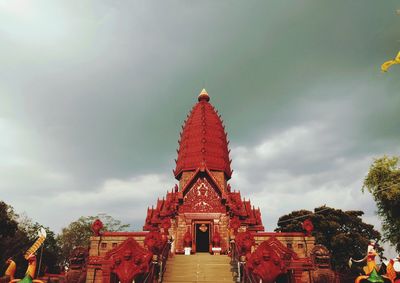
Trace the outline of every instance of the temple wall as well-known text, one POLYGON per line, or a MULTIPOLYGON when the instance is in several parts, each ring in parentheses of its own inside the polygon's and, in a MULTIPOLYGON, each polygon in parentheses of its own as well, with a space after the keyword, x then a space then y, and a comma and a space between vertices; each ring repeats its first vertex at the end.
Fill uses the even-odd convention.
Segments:
POLYGON ((222 250, 228 250, 229 248, 229 226, 228 228, 229 222, 229 216, 225 214, 221 214, 220 218, 218 222, 218 231, 222 239, 221 246, 222 250))
POLYGON ((308 237, 301 233, 281 233, 265 232, 261 232, 263 233, 258 233, 254 235, 256 242, 257 247, 262 242, 267 240, 272 236, 279 240, 283 245, 292 250, 297 254, 300 258, 309 257, 311 251, 314 247, 315 241, 315 237, 308 237))
POLYGON ((145 236, 149 232, 104 232, 102 236, 94 236, 90 237, 89 262, 87 269, 87 274, 86 283, 102 283, 102 271, 100 268, 100 264, 93 264, 96 259, 104 257, 108 251, 112 250, 127 239, 130 238, 134 238, 143 248, 145 236))
POLYGON ((178 253, 183 253, 184 251, 183 240, 185 233, 186 233, 189 226, 186 223, 185 219, 183 215, 178 215, 176 218, 176 227, 174 232, 175 236, 174 238, 175 246, 175 250, 172 251, 178 253))
POLYGON ((101 236, 92 236, 90 239, 90 245, 89 256, 103 256, 109 251, 113 249, 123 242, 129 238, 133 238, 142 246, 144 246, 144 241, 145 237, 148 232, 106 232, 101 236))
POLYGON ((102 283, 102 274, 103 276, 101 269, 88 268, 87 272, 86 283, 102 283))
MULTIPOLYGON (((310 254, 315 244, 315 237, 308 237, 301 233, 284 233, 262 232, 254 235, 256 243, 256 247, 264 241, 268 240, 269 238, 274 237, 282 243, 283 245, 292 250, 301 258, 310 257, 310 254)), ((301 278, 301 282, 312 282, 311 276, 311 272, 303 272, 301 278)))

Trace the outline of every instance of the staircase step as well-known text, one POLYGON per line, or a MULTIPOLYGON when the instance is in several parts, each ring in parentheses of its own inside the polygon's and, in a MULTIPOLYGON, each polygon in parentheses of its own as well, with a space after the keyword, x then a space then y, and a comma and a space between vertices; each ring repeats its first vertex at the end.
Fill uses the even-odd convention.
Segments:
POLYGON ((234 282, 231 270, 230 259, 228 256, 223 255, 215 256, 207 254, 197 254, 188 256, 180 255, 176 255, 173 257, 168 259, 165 274, 164 272, 163 282, 167 283, 180 282, 184 282, 188 283, 193 282, 203 283, 222 282, 234 282))

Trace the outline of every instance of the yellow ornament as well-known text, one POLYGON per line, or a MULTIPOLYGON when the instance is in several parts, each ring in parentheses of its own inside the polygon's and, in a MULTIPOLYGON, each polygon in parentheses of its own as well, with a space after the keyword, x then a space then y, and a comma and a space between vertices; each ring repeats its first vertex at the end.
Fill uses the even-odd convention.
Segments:
POLYGON ((395 59, 384 62, 381 66, 381 71, 383 72, 387 72, 390 67, 395 64, 400 64, 400 51, 395 58, 395 59))

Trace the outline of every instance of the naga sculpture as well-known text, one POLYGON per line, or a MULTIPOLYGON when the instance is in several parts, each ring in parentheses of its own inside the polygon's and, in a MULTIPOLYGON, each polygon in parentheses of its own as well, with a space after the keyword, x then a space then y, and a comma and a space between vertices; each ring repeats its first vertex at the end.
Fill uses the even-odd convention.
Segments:
POLYGON ((249 258, 247 262, 246 268, 251 272, 261 278, 263 283, 274 283, 278 276, 287 272, 286 267, 283 261, 275 250, 266 241, 261 244, 249 258))
POLYGON ((247 232, 240 232, 237 234, 235 239, 238 251, 241 257, 242 256, 246 256, 250 255, 252 247, 255 245, 255 240, 253 236, 250 232, 246 231, 247 232))
POLYGON ((155 255, 157 255, 161 254, 163 248, 165 243, 165 241, 162 236, 161 233, 153 231, 150 231, 146 236, 144 242, 145 247, 155 255))
POLYGON ((47 237, 45 229, 41 228, 38 232, 38 238, 30 248, 25 252, 24 257, 28 262, 28 266, 25 275, 24 279, 14 279, 15 275, 16 267, 16 263, 10 257, 7 261, 8 267, 6 270, 5 275, 10 277, 10 283, 18 282, 22 283, 35 282, 39 283, 43 283, 43 281, 34 279, 35 278, 36 268, 37 263, 35 253, 43 243, 47 237))
POLYGON ((24 283, 31 283, 29 282, 38 283, 43 283, 43 281, 35 279, 32 279, 35 277, 36 267, 37 263, 36 258, 34 255, 30 255, 27 260, 28 260, 28 265, 27 269, 25 273, 25 277, 22 279, 14 279, 15 275, 16 268, 16 264, 11 258, 7 260, 7 264, 9 265, 5 273, 5 275, 9 277, 10 279, 9 283, 17 283, 15 282, 24 283))
POLYGON ((236 235, 238 232, 239 227, 240 229, 241 223, 238 217, 232 217, 230 221, 229 226, 232 230, 234 235, 236 235))
MULTIPOLYGON (((111 272, 117 275, 120 282, 123 283, 131 283, 135 278, 141 274, 145 274, 149 270, 150 264, 152 257, 152 253, 142 247, 132 238, 128 238, 128 239, 114 249, 106 253, 104 261, 111 263, 111 272)), ((109 282, 109 274, 105 274, 103 271, 103 282, 109 282)))

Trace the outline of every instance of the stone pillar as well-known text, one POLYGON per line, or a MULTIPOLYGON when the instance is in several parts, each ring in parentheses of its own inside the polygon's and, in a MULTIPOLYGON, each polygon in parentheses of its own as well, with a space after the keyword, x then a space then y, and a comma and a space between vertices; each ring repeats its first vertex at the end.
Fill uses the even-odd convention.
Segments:
POLYGON ((105 283, 110 283, 111 279, 111 268, 108 266, 104 266, 102 270, 102 281, 100 282, 105 283))
POLYGON ((307 237, 306 235, 305 239, 306 249, 305 248, 306 253, 306 257, 310 257, 311 252, 315 245, 315 237, 307 237))
POLYGON ((94 280, 94 275, 95 269, 91 268, 88 268, 87 273, 86 279, 86 283, 92 283, 94 280))
POLYGON ((293 282, 296 283, 301 283, 303 282, 302 279, 303 272, 301 271, 297 271, 296 269, 293 273, 293 280, 294 278, 293 282))

